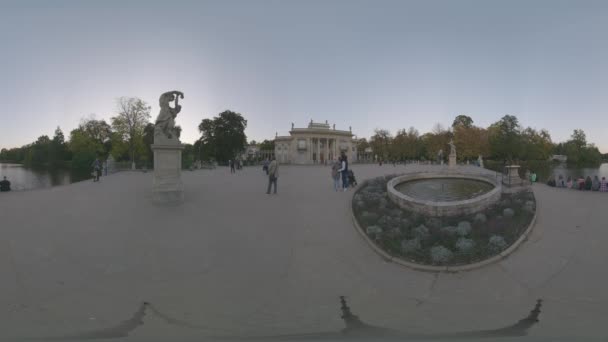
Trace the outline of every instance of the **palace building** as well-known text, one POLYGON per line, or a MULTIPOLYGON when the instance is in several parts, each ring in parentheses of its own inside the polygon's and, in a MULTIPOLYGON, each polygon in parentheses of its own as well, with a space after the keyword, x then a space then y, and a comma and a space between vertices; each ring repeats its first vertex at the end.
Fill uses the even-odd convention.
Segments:
POLYGON ((348 131, 344 130, 336 130, 335 124, 331 128, 327 121, 324 124, 311 121, 306 128, 295 128, 293 123, 288 136, 276 136, 274 141, 275 143, 275 155, 278 162, 285 164, 325 164, 329 161, 337 160, 341 153, 345 153, 350 162, 357 162, 357 151, 352 132, 350 127, 348 131))

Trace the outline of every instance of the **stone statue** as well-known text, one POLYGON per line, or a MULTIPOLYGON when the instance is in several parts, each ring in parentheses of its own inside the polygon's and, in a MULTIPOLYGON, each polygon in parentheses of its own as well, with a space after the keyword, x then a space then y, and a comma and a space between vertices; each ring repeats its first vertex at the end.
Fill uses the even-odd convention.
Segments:
POLYGON ((449 156, 448 165, 450 167, 454 167, 457 165, 457 161, 456 148, 453 142, 453 139, 451 139, 449 143, 450 147, 450 152, 449 156))
POLYGON ((160 96, 159 101, 160 111, 155 123, 155 144, 157 139, 161 140, 165 139, 174 140, 179 143, 175 129, 175 119, 177 115, 181 110, 181 106, 178 104, 178 100, 181 96, 182 100, 184 97, 183 93, 179 91, 171 91, 164 93, 160 96), (174 101, 174 107, 170 107, 170 103, 174 101))
POLYGON ((335 130, 335 124, 333 124, 333 130, 335 130))
POLYGON ((294 124, 292 121, 291 126, 292 131, 294 128, 294 124))

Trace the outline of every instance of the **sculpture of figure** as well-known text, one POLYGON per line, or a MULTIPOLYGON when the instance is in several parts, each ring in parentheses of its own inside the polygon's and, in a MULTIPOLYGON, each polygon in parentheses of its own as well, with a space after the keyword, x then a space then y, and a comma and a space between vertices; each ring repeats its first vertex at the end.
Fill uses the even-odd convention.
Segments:
POLYGON ((159 101, 160 111, 155 123, 155 136, 159 135, 172 139, 175 135, 176 139, 175 126, 175 119, 177 115, 181 110, 181 106, 178 104, 178 100, 181 96, 182 100, 184 97, 183 93, 179 91, 171 91, 164 93, 160 96, 159 101), (170 107, 170 103, 175 100, 174 107, 170 107))
POLYGON ((292 121, 291 126, 292 131, 294 128, 294 124, 292 121))
POLYGON ((453 139, 451 139, 449 143, 451 149, 450 150, 450 154, 452 155, 456 155, 456 148, 453 142, 453 139))

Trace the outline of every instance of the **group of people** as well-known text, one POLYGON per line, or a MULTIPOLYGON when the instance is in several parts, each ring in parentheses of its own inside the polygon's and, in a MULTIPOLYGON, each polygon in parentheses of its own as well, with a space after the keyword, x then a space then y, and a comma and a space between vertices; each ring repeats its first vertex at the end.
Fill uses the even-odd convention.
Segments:
POLYGON ((347 191, 350 185, 355 186, 357 183, 355 178, 354 173, 349 167, 347 156, 343 153, 334 164, 333 162, 331 173, 334 185, 334 189, 336 192, 342 189, 342 191, 347 191))
POLYGON ((7 177, 5 176, 4 175, 3 180, 0 181, 0 192, 6 192, 11 191, 11 182, 7 180, 7 177))
MULTIPOLYGON (((354 173, 349 167, 348 160, 345 154, 342 154, 336 162, 332 164, 331 175, 333 180, 334 188, 336 192, 340 190, 347 191, 350 186, 356 186, 357 182, 355 178, 354 173)), ((272 189, 275 195, 277 192, 277 184, 279 173, 279 165, 274 156, 271 161, 267 159, 263 164, 263 171, 268 175, 268 185, 266 194, 270 194, 272 189)))
POLYGON ((608 192, 608 183, 605 176, 600 179, 596 174, 593 179, 589 176, 585 177, 581 176, 577 178, 568 176, 566 180, 561 174, 556 177, 549 180, 547 184, 552 187, 571 188, 569 189, 588 190, 593 191, 608 192))

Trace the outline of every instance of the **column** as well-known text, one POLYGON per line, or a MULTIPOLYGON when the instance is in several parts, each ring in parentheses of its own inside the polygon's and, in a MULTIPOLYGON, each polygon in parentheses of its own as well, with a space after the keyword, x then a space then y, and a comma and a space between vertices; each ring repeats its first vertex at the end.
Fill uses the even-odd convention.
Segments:
POLYGON ((310 137, 307 137, 307 163, 309 163, 311 159, 311 141, 310 137))
POLYGON ((326 138, 325 153, 325 161, 327 162, 329 155, 328 157, 329 153, 329 138, 326 138))
POLYGON ((321 162, 321 158, 319 158, 319 156, 321 153, 321 138, 317 138, 317 163, 319 163, 321 162))
POLYGON ((333 141, 333 146, 334 156, 334 160, 337 160, 338 155, 337 154, 337 139, 334 138, 333 141))

